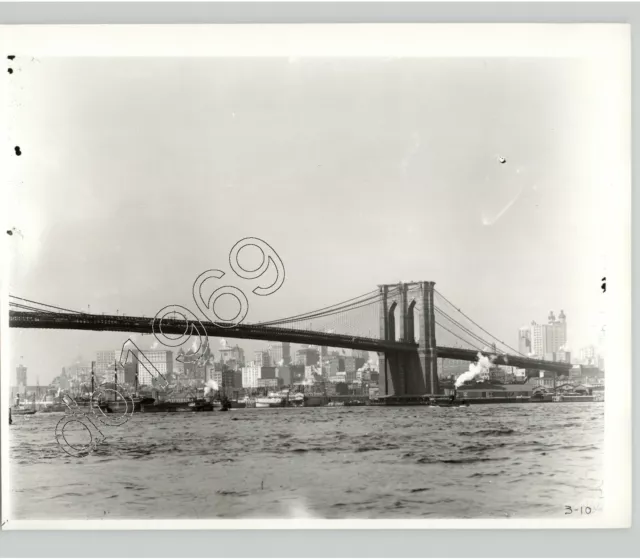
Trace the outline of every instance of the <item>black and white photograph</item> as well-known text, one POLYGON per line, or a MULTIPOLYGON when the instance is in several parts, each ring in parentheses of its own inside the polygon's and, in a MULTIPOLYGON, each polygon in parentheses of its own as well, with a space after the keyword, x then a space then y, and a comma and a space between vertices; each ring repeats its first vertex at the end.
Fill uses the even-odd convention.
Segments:
POLYGON ((630 80, 628 27, 622 25, 552 26, 397 26, 211 26, 166 28, 13 30, 3 42, 2 102, 6 125, 2 159, 2 480, 3 528, 120 528, 146 522, 145 528, 282 526, 435 527, 625 527, 630 523, 630 80))

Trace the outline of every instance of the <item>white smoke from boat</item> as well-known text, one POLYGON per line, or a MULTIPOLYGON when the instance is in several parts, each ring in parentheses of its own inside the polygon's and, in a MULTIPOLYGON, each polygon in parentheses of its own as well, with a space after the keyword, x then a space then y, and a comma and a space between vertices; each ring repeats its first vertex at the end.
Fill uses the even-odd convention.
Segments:
POLYGON ((219 387, 217 382, 215 380, 211 379, 205 383, 204 395, 205 397, 212 393, 213 392, 218 391, 219 387))
MULTIPOLYGON (((493 365, 493 360, 479 352, 478 355, 478 362, 469 364, 469 370, 458 377, 455 383, 455 388, 459 387, 464 383, 472 380, 482 374, 489 374, 491 366, 493 365)), ((495 355, 491 357, 495 360, 495 355)))

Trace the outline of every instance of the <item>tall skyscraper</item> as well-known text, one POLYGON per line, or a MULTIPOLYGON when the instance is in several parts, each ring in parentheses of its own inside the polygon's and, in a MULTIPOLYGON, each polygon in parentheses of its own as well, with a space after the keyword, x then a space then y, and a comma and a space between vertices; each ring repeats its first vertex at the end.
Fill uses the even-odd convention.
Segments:
POLYGON ((27 387, 27 368, 21 364, 21 365, 17 366, 16 371, 16 383, 18 387, 27 387))
POLYGON ((287 342, 274 342, 270 344, 268 352, 270 356, 271 361, 271 365, 278 366, 282 360, 282 365, 286 366, 291 363, 291 344, 287 342))
POLYGON ((263 379, 275 379, 276 367, 262 367, 254 365, 252 366, 247 366, 242 368, 242 388, 253 388, 259 386, 258 380, 263 379))
POLYGON ((546 343, 546 352, 551 353, 556 353, 565 345, 567 337, 566 336, 566 316, 562 309, 557 321, 552 311, 550 312, 548 325, 546 331, 547 338, 546 343))
POLYGON ((566 316, 562 310, 557 320, 553 312, 550 312, 547 324, 537 324, 534 320, 529 327, 524 327, 519 330, 519 352, 526 355, 529 354, 541 358, 552 356, 564 349, 567 339, 567 329, 566 316))
POLYGON ((258 367, 267 367, 271 366, 271 361, 270 356, 268 351, 264 350, 258 350, 260 351, 255 351, 254 356, 254 365, 258 367))
POLYGON ((152 385, 152 380, 158 373, 162 375, 173 373, 173 352, 160 349, 145 350, 140 354, 136 351, 135 355, 138 362, 138 381, 140 385, 152 385))
POLYGON ((229 370, 225 371, 220 371, 212 370, 210 379, 216 382, 220 391, 224 394, 228 396, 232 396, 235 380, 235 372, 229 370))
POLYGON ((236 364, 240 367, 245 365, 245 357, 243 349, 237 345, 232 347, 226 345, 226 341, 225 343, 220 349, 221 358, 221 362, 225 364, 231 361, 235 361, 236 364))
POLYGON ((319 352, 317 349, 309 348, 310 347, 305 348, 303 347, 296 352, 296 364, 308 366, 318 364, 319 360, 319 352))
POLYGON ((531 332, 530 338, 531 344, 531 353, 535 356, 539 357, 543 357, 546 352, 546 325, 540 325, 532 321, 531 328, 530 326, 531 332))
POLYGON ((353 357, 345 357, 344 360, 344 371, 347 373, 355 373, 356 369, 356 359, 353 357))
POLYGON ((283 384, 289 386, 292 382, 292 376, 291 369, 287 366, 280 366, 276 368, 276 377, 281 379, 283 384))
POLYGON ((124 369, 120 364, 120 360, 125 361, 129 358, 128 362, 132 360, 128 355, 128 350, 126 347, 124 353, 122 353, 122 348, 119 348, 115 350, 98 351, 96 354, 95 374, 101 379, 107 376, 113 377, 115 370, 114 364, 116 364, 118 375, 120 379, 125 378, 119 376, 124 375, 124 369))
POLYGON ((519 329, 518 342, 518 349, 519 353, 525 356, 532 352, 531 345, 531 326, 527 326, 519 329))

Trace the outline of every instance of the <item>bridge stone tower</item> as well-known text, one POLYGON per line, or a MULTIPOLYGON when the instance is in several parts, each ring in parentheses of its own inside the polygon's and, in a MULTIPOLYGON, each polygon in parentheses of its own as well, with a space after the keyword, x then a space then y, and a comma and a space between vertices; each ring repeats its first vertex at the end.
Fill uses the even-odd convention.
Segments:
POLYGON ((405 283, 380 285, 381 300, 380 321, 380 339, 419 343, 415 351, 403 351, 379 353, 380 369, 380 393, 388 395, 419 395, 439 393, 435 328, 434 295, 434 282, 423 281, 405 283))

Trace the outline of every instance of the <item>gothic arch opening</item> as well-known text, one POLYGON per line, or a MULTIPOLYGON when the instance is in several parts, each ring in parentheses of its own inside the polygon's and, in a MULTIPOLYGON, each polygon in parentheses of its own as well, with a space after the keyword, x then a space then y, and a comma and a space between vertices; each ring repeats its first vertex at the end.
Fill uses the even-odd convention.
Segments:
POLYGON ((388 336, 389 340, 396 341, 396 320, 397 302, 393 302, 389 309, 388 314, 388 336))
POLYGON ((418 342, 420 337, 420 329, 418 317, 418 311, 416 307, 417 302, 414 298, 409 305, 407 315, 407 341, 412 342, 418 342))

